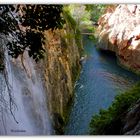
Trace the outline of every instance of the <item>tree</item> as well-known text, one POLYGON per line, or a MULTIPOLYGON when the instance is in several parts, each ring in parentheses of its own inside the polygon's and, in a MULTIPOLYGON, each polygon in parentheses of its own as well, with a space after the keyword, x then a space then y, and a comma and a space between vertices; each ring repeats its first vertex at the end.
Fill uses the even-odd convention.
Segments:
POLYGON ((91 20, 96 23, 98 22, 99 17, 103 14, 105 10, 108 5, 102 4, 91 4, 93 5, 88 4, 87 6, 86 4, 86 10, 90 12, 91 16, 91 20))
POLYGON ((50 29, 53 30, 59 28, 59 29, 63 27, 64 22, 65 22, 62 16, 63 6, 61 5, 0 5, 0 29, 1 35, 5 35, 9 42, 5 45, 8 47, 8 54, 15 58, 24 53, 25 50, 27 50, 30 57, 31 57, 36 61, 43 57, 45 51, 43 47, 45 37, 44 36, 43 32, 50 29))

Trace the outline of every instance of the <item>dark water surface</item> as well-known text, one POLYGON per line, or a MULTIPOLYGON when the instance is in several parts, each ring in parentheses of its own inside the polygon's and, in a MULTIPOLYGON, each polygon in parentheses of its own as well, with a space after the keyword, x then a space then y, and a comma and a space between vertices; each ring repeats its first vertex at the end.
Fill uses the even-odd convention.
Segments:
POLYGON ((116 95, 130 87, 140 80, 140 78, 136 75, 122 68, 118 65, 117 64, 116 57, 107 53, 98 51, 91 40, 90 40, 86 37, 84 37, 84 45, 87 56, 86 60, 83 61, 83 66, 79 80, 76 82, 75 91, 75 97, 73 106, 70 115, 69 121, 66 127, 65 131, 65 135, 88 135, 89 133, 89 124, 93 115, 94 114, 98 113, 100 109, 104 109, 109 107, 109 106, 112 102, 115 96, 116 95))

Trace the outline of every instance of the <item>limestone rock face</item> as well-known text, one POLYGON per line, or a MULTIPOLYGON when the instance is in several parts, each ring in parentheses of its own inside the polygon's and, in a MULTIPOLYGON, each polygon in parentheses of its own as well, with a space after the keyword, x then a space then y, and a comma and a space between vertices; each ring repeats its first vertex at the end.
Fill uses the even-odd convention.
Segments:
POLYGON ((41 65, 41 68, 44 73, 45 79, 44 78, 45 83, 48 102, 48 107, 50 114, 52 118, 53 126, 55 130, 55 134, 63 134, 63 127, 66 121, 70 104, 72 101, 74 94, 73 96, 74 83, 78 74, 80 70, 80 62, 79 64, 80 58, 80 52, 79 48, 76 43, 76 41, 74 37, 70 37, 73 33, 74 32, 67 27, 66 29, 51 31, 52 30, 48 31, 45 32, 46 40, 45 51, 46 49, 46 56, 41 65))
POLYGON ((98 47, 105 50, 108 50, 116 52, 116 54, 120 63, 121 64, 126 67, 136 72, 140 72, 140 5, 126 4, 121 4, 114 8, 109 8, 104 15, 100 18, 98 23, 99 25, 98 30, 99 40, 98 47))

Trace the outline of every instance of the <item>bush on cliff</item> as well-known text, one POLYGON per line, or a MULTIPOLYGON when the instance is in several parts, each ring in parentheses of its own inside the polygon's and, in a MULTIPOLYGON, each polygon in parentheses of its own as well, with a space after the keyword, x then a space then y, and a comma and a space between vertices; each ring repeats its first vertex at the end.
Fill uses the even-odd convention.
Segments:
POLYGON ((116 135, 121 134, 122 120, 123 117, 126 113, 130 107, 132 107, 137 100, 140 99, 140 83, 138 83, 130 89, 121 94, 116 96, 114 101, 110 107, 106 110, 100 110, 99 114, 94 116, 93 117, 90 124, 90 134, 99 135, 108 135, 106 134, 112 135, 116 135))

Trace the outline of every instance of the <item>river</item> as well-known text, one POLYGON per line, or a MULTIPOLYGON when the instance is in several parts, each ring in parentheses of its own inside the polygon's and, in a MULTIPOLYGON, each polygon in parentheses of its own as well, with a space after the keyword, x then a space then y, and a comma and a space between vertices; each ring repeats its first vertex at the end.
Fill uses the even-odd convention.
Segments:
POLYGON ((102 52, 96 49, 96 48, 92 41, 88 39, 88 38, 84 36, 84 44, 85 52, 87 56, 85 60, 82 63, 82 68, 81 72, 80 77, 76 83, 75 86, 75 97, 73 105, 71 111, 68 123, 65 130, 65 135, 88 135, 89 133, 89 124, 93 115, 98 113, 100 109, 104 109, 108 108, 111 104, 115 96, 121 92, 127 89, 133 85, 138 81, 140 80, 138 76, 131 72, 122 68, 117 64, 117 60, 115 56, 109 53, 102 52))

